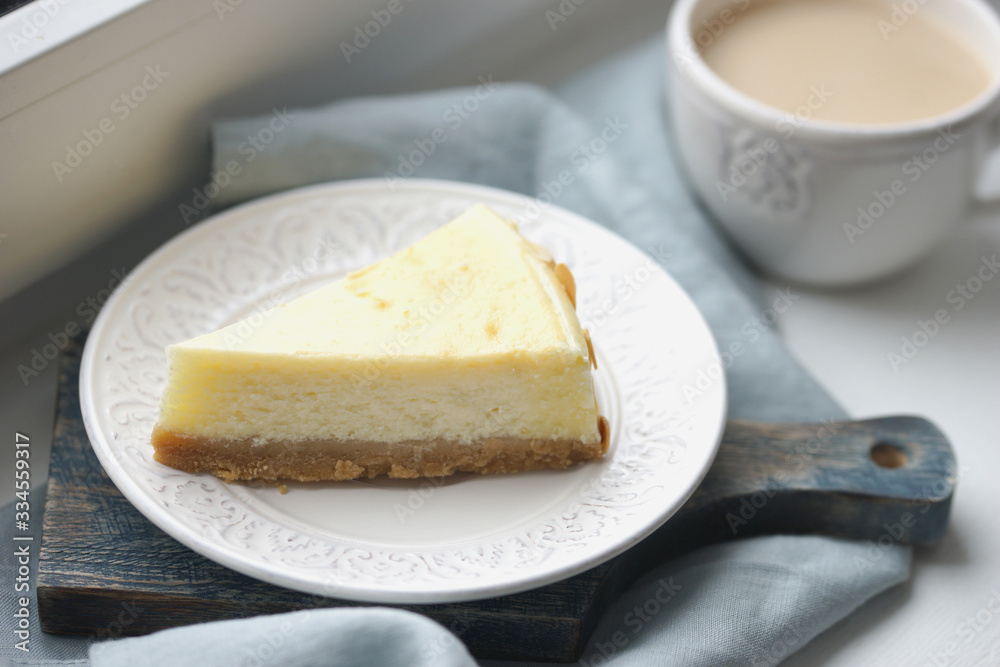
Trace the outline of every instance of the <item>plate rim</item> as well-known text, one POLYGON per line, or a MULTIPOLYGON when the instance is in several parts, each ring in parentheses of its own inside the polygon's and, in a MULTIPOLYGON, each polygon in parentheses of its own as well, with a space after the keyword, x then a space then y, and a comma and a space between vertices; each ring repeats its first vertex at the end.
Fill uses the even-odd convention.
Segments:
MULTIPOLYGON (((333 593, 316 590, 316 583, 286 577, 283 573, 269 571, 258 563, 217 545, 153 502, 133 477, 115 461, 110 448, 104 449, 99 442, 104 436, 97 423, 96 408, 89 386, 96 363, 97 344, 125 290, 116 289, 104 305, 90 328, 81 359, 79 389, 81 411, 88 438, 104 470, 118 489, 140 513, 172 538, 213 562, 260 581, 318 596, 362 602, 390 604, 434 604, 464 602, 520 593, 564 580, 611 560, 633 547, 666 523, 685 504, 701 483, 715 459, 722 439, 728 411, 727 381, 717 342, 700 309, 685 289, 661 266, 663 276, 688 302, 711 347, 712 359, 722 369, 717 386, 718 407, 710 450, 674 508, 641 531, 634 532, 614 546, 552 572, 544 569, 532 575, 520 577, 512 584, 505 580, 469 587, 465 594, 453 589, 401 591, 390 592, 339 585, 333 593)), ((318 183, 273 193, 241 203, 214 214, 176 235, 155 249, 134 267, 129 275, 141 275, 142 270, 185 242, 188 237, 254 210, 286 200, 306 199, 312 194, 348 195, 357 190, 387 188, 384 178, 362 178, 318 183)), ((646 252, 612 230, 570 210, 531 196, 494 187, 457 181, 411 178, 388 188, 393 193, 399 189, 418 194, 455 194, 473 198, 480 192, 487 197, 540 208, 540 217, 544 218, 548 210, 606 234, 611 234, 643 257, 650 258, 646 252)))

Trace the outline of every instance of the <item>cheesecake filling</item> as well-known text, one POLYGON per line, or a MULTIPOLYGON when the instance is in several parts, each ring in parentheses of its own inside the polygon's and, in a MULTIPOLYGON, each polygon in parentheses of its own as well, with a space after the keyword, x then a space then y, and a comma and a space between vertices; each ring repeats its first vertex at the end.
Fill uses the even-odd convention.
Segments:
POLYGON ((284 357, 255 353, 216 355, 212 349, 188 349, 183 352, 171 351, 172 381, 162 400, 159 426, 173 433, 218 440, 227 439, 253 440, 258 442, 327 439, 392 443, 428 439, 441 439, 466 445, 488 437, 574 439, 590 445, 600 440, 589 358, 571 351, 543 359, 524 355, 458 360, 443 365, 440 359, 387 360, 381 365, 357 359, 332 359, 306 354, 284 357))

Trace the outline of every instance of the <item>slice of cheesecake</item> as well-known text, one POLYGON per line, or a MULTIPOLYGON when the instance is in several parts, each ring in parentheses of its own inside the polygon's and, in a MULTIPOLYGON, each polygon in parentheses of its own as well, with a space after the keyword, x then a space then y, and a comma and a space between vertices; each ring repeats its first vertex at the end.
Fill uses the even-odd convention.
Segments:
POLYGON ((591 367, 596 365, 588 336, 575 312, 572 274, 488 208, 480 204, 405 250, 268 312, 167 348, 169 374, 152 440, 157 461, 188 472, 208 472, 226 480, 342 480, 380 475, 405 478, 449 475, 457 471, 492 473, 561 467, 602 456, 607 447, 608 427, 597 411, 591 367))

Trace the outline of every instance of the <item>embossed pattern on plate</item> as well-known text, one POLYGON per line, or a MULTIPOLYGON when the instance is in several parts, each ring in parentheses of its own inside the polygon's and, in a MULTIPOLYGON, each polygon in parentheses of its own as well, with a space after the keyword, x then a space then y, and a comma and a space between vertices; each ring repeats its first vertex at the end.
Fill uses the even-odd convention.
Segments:
POLYGON ((413 179, 390 188, 381 180, 352 181, 309 187, 258 200, 222 213, 175 238, 144 261, 109 300, 94 325, 85 350, 81 374, 81 403, 88 434, 106 471, 125 496, 162 530, 206 557, 261 580, 315 594, 369 602, 436 603, 478 599, 519 592, 571 576, 623 552, 661 525, 682 505, 707 471, 721 438, 725 412, 725 384, 713 338, 693 303, 655 261, 606 229, 566 211, 520 195, 481 186, 413 179), (149 441, 166 375, 165 346, 247 317, 266 318, 270 308, 406 247, 480 201, 520 224, 524 235, 546 247, 576 275, 578 313, 592 335, 599 364, 595 378, 601 410, 612 424, 612 444, 605 459, 566 470, 483 477, 463 474, 443 480, 372 480, 343 483, 291 484, 286 496, 267 484, 227 484, 211 476, 186 474, 154 462, 149 441))

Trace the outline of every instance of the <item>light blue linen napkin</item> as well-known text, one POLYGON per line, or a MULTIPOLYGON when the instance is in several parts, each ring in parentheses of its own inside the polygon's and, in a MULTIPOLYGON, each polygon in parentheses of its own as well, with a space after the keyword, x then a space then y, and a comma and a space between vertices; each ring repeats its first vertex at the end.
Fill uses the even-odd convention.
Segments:
MULTIPOLYGON (((215 173, 227 172, 226 185, 211 189, 215 208, 295 186, 346 178, 439 178, 475 182, 542 197, 609 227, 659 259, 697 302, 723 350, 738 341, 742 351, 727 359, 730 417, 769 421, 816 421, 846 416, 793 359, 769 325, 775 299, 792 308, 798 296, 794 287, 766 293, 690 196, 673 161, 662 110, 664 51, 658 39, 591 70, 554 93, 533 86, 495 81, 486 73, 474 87, 416 95, 348 100, 315 110, 276 109, 260 117, 220 122, 215 129, 215 173)), ((771 536, 708 547, 665 564, 638 581, 605 615, 578 665, 604 665, 775 665, 877 593, 908 578, 911 550, 893 545, 874 563, 866 558, 867 543, 813 536, 771 536)), ((458 640, 436 625, 407 612, 354 610, 312 611, 177 629, 146 637, 96 644, 89 651, 93 666, 254 664, 239 657, 264 645, 259 640, 294 622, 295 635, 261 665, 472 664, 458 640), (233 645, 237 653, 223 655, 218 646, 233 645)), ((60 652, 46 655, 46 637, 36 633, 36 652, 28 657, 4 646, 0 655, 30 659, 83 657, 66 648, 70 640, 51 638, 60 652)), ((9 509, 0 516, 0 540, 9 541, 9 509)), ((15 602, 4 592, 2 613, 8 618, 15 602)), ((7 582, 11 565, 4 563, 0 577, 7 582)))

